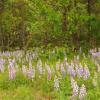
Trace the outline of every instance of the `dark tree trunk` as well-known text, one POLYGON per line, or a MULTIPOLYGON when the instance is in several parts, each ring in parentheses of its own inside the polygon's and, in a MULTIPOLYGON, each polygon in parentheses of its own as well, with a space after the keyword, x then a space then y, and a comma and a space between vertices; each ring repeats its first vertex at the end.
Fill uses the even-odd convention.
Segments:
POLYGON ((67 31, 67 9, 68 11, 67 6, 65 6, 63 7, 62 18, 62 31, 63 33, 67 31))
MULTIPOLYGON (((88 41, 90 44, 91 38, 91 28, 90 21, 89 19, 87 24, 88 26, 88 41)), ((91 4, 92 0, 88 0, 87 3, 87 11, 89 16, 91 16, 91 4)))

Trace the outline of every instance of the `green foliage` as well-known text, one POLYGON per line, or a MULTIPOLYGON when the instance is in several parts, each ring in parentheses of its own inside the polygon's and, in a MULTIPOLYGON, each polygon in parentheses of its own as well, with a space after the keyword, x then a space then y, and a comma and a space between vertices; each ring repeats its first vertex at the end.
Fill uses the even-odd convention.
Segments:
POLYGON ((79 46, 83 46, 84 48, 83 42, 89 43, 91 46, 91 42, 92 40, 92 45, 97 45, 99 41, 100 35, 100 27, 99 29, 100 23, 100 18, 99 7, 100 1, 93 1, 89 2, 90 4, 86 1, 85 0, 81 1, 77 0, 55 0, 57 1, 51 0, 1 0, 0 4, 1 8, 0 13, 0 43, 1 49, 4 47, 10 48, 14 48, 19 47, 20 49, 25 48, 27 48, 35 46, 46 46, 50 44, 54 46, 62 46, 67 45, 72 48, 74 46, 78 47, 77 43, 79 43, 79 46), (95 43, 94 41, 95 38, 95 43))

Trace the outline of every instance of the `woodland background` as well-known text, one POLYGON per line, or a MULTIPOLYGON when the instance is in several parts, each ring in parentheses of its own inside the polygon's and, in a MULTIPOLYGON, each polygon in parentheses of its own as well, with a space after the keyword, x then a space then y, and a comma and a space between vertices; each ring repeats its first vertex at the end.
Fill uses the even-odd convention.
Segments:
POLYGON ((100 46, 100 0, 0 0, 0 49, 4 51, 5 50, 25 49, 27 49, 35 47, 41 47, 45 48, 50 47, 61 46, 73 49, 75 48, 78 49, 81 47, 84 49, 98 47, 100 46))

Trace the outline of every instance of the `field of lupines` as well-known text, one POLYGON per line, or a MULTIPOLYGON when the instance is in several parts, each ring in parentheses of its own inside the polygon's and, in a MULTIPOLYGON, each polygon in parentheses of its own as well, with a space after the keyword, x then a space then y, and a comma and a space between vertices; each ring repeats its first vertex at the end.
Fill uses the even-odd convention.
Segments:
POLYGON ((100 49, 94 49, 90 50, 88 54, 83 53, 80 49, 80 52, 76 54, 72 53, 68 53, 64 48, 54 48, 53 50, 49 50, 45 51, 46 50, 37 49, 33 51, 28 51, 26 52, 22 51, 6 52, 0 53, 0 100, 100 100, 100 49))

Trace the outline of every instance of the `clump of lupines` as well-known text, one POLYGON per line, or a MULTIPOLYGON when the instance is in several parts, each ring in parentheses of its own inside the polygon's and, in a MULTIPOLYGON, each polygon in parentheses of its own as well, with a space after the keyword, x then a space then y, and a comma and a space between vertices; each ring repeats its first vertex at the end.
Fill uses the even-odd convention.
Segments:
POLYGON ((87 94, 85 85, 83 83, 82 86, 80 88, 79 99, 82 100, 84 99, 87 94))
POLYGON ((25 65, 22 66, 22 71, 24 75, 25 76, 31 79, 33 79, 35 76, 35 68, 34 70, 30 61, 29 65, 29 69, 28 67, 27 69, 25 65))

